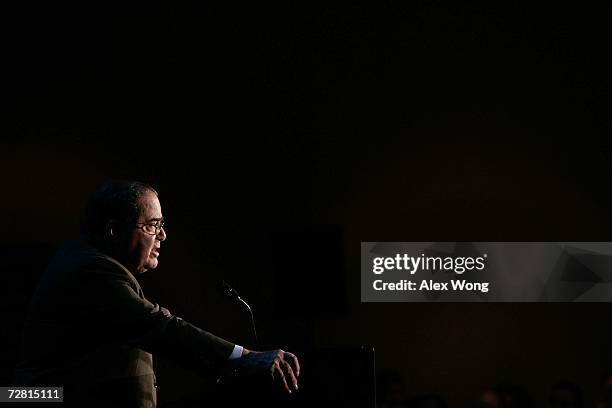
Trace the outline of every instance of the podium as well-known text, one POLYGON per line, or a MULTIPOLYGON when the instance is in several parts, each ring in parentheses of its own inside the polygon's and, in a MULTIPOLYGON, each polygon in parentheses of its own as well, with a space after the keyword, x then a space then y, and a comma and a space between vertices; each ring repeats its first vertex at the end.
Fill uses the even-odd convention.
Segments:
POLYGON ((258 377, 222 378, 216 387, 210 393, 197 395, 188 399, 183 399, 161 407, 175 408, 180 406, 185 408, 210 407, 239 408, 262 406, 269 408, 283 407, 296 408, 375 408, 376 402, 375 355, 373 347, 364 346, 357 348, 329 348, 295 352, 301 362, 301 374, 299 378, 299 391, 289 394, 274 384, 270 378, 258 377))

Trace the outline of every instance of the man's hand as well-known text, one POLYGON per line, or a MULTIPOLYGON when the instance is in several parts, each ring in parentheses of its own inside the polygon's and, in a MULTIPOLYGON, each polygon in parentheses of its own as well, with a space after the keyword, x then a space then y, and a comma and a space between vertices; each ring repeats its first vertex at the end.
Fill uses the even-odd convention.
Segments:
POLYGON ((297 379, 300 374, 300 367, 298 359, 294 354, 280 350, 261 352, 252 351, 244 349, 239 365, 250 371, 264 372, 268 371, 273 381, 284 387, 287 392, 291 394, 293 390, 298 391, 298 383, 297 379))

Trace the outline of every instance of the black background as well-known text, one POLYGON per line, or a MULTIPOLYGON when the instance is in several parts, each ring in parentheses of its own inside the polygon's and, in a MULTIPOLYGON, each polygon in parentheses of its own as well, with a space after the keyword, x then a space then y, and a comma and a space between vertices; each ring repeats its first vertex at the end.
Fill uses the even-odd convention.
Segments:
MULTIPOLYGON (((607 10, 579 4, 529 5, 422 2, 315 6, 307 3, 278 6, 156 2, 96 3, 47 2, 4 5, 1 13, 3 134, 0 144, 1 210, 3 215, 4 297, 10 311, 5 319, 5 361, 10 361, 23 311, 22 304, 48 252, 76 234, 79 215, 86 197, 106 179, 137 179, 157 186, 169 226, 158 269, 143 276, 146 294, 181 316, 242 344, 250 345, 248 319, 239 307, 219 297, 214 287, 221 278, 230 282, 254 305, 263 347, 310 348, 367 344, 376 347, 378 368, 399 370, 411 394, 434 391, 444 394, 452 405, 464 405, 485 388, 506 379, 525 385, 537 401, 544 402, 550 385, 563 376, 581 384, 591 404, 597 396, 598 378, 607 365, 610 335, 608 304, 551 304, 445 305, 361 304, 359 300, 359 241, 537 241, 610 241, 610 153, 610 36, 607 10), (37 247, 38 259, 18 255, 37 247)), ((166 362, 161 374, 168 399, 190 392, 188 384, 201 387, 201 381, 166 362)))

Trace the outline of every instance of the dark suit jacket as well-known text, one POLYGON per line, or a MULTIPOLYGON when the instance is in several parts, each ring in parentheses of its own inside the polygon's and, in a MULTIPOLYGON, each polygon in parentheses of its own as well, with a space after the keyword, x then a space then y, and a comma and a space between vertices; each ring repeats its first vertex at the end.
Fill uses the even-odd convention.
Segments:
POLYGON ((151 352, 165 356, 182 365, 206 375, 218 373, 227 360, 233 348, 233 344, 204 331, 173 315, 166 309, 150 302, 145 298, 139 284, 132 274, 118 262, 82 241, 67 243, 56 255, 43 275, 33 298, 24 329, 22 358, 15 374, 19 385, 48 385, 65 386, 64 397, 65 404, 89 406, 154 407, 156 403, 155 384, 151 352))

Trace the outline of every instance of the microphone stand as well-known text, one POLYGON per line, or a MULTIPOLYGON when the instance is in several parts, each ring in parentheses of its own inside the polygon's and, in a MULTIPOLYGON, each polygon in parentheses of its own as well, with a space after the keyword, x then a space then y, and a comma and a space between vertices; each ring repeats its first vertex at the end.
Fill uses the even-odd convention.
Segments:
POLYGON ((221 285, 224 293, 228 296, 238 301, 246 307, 249 312, 251 319, 252 330, 254 339, 254 349, 257 349, 258 345, 258 340, 254 318, 254 315, 252 309, 248 303, 243 299, 239 295, 237 291, 233 288, 226 282, 222 281, 221 285))

